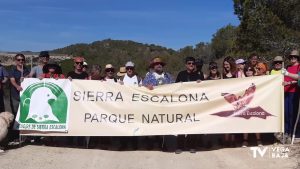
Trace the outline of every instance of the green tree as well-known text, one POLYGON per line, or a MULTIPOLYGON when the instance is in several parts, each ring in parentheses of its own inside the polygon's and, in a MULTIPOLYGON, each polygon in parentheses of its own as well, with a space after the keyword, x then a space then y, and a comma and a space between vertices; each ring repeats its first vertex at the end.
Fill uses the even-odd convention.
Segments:
POLYGON ((220 29, 213 35, 212 42, 212 49, 214 52, 217 59, 233 53, 235 46, 237 34, 237 29, 236 27, 229 24, 229 25, 226 26, 220 29))

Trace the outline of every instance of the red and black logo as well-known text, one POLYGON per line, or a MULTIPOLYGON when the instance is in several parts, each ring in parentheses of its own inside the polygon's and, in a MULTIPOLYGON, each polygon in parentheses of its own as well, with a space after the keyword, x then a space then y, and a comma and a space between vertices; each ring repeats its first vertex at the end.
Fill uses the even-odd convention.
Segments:
POLYGON ((239 117, 247 119, 251 119, 249 118, 254 117, 265 119, 269 116, 274 116, 266 111, 262 108, 260 106, 252 108, 248 107, 248 106, 253 99, 256 89, 255 83, 254 85, 253 82, 249 88, 245 90, 245 92, 243 96, 238 96, 238 97, 234 94, 227 93, 223 93, 221 94, 227 102, 231 104, 233 106, 234 110, 224 111, 212 114, 210 115, 214 115, 222 117, 239 117))

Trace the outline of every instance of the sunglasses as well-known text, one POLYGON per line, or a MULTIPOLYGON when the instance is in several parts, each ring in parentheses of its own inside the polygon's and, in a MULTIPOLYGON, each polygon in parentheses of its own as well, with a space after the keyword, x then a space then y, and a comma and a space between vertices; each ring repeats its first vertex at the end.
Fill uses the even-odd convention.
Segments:
POLYGON ((195 62, 188 62, 185 64, 191 65, 195 65, 195 62))
POLYGON ((213 66, 209 68, 211 69, 209 70, 217 69, 219 67, 215 66, 213 66))
POLYGON ((75 62, 76 65, 83 65, 83 62, 75 62))
POLYGON ((153 66, 159 65, 163 66, 163 63, 159 62, 157 62, 153 64, 155 65, 153 66))
POLYGON ((289 56, 289 60, 295 59, 299 59, 297 57, 293 56, 289 56))
POLYGON ((15 59, 18 61, 25 61, 25 59, 15 59))
POLYGON ((105 69, 105 72, 114 72, 114 69, 110 68, 109 69, 105 69))
POLYGON ((134 67, 126 67, 126 70, 134 70, 134 67))
POLYGON ((282 61, 275 61, 274 64, 282 64, 282 61))

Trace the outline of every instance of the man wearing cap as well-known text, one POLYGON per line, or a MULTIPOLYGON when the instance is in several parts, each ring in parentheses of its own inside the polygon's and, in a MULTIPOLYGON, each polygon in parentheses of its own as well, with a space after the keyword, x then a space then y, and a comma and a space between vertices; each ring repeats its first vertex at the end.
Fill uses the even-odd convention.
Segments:
MULTIPOLYGON (((298 111, 298 101, 299 99, 297 85, 297 81, 288 76, 285 76, 284 79, 284 87, 285 85, 284 92, 285 90, 284 101, 285 102, 284 106, 285 118, 284 116, 285 124, 285 136, 289 139, 293 132, 293 128, 295 121, 296 115, 298 111)), ((297 74, 300 70, 300 66, 299 61, 300 59, 298 50, 293 50, 289 56, 289 60, 291 64, 287 67, 287 71, 292 74, 297 74)))
POLYGON ((50 56, 49 57, 49 52, 47 51, 41 51, 39 55, 39 57, 38 62, 39 62, 37 66, 34 66, 31 70, 30 75, 29 73, 29 77, 33 77, 38 78, 43 74, 43 66, 47 64, 49 60, 50 56))
POLYGON ((104 80, 110 82, 117 82, 117 78, 115 78, 114 73, 115 75, 115 70, 112 64, 107 64, 105 67, 105 76, 104 80))
POLYGON ((145 85, 148 89, 152 90, 154 85, 155 86, 166 84, 169 84, 173 82, 172 78, 170 74, 166 72, 164 72, 163 68, 165 65, 165 64, 160 57, 153 58, 150 64, 150 69, 151 67, 152 71, 147 73, 142 83, 144 87, 145 85))
POLYGON ((273 61, 273 68, 270 73, 270 75, 281 74, 281 70, 283 67, 283 60, 282 56, 276 56, 273 61))
POLYGON ((120 82, 121 84, 130 85, 136 85, 134 86, 142 85, 142 81, 141 78, 136 75, 135 70, 135 66, 133 62, 129 61, 125 64, 126 72, 126 74, 122 77, 120 78, 120 82))
POLYGON ((83 67, 84 59, 83 57, 76 57, 72 60, 74 60, 74 71, 69 72, 67 75, 68 78, 71 79, 88 79, 88 75, 87 73, 83 71, 83 67))
POLYGON ((87 62, 83 62, 83 72, 87 72, 88 70, 88 66, 87 62))

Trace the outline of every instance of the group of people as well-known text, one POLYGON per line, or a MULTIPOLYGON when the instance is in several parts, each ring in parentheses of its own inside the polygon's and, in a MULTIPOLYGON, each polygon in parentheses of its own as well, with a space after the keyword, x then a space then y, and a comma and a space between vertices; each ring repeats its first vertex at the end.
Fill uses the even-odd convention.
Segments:
MULTIPOLYGON (((3 99, 3 84, 10 81, 10 99, 11 109, 14 115, 16 115, 20 99, 19 92, 22 91, 21 83, 24 78, 31 77, 40 78, 71 79, 98 80, 127 85, 144 86, 151 90, 156 86, 173 83, 194 81, 198 83, 205 80, 212 80, 236 78, 242 78, 256 76, 279 74, 283 73, 285 76, 283 84, 285 89, 285 110, 285 135, 288 139, 293 133, 293 129, 298 111, 299 93, 297 84, 299 79, 298 72, 300 72, 299 65, 300 58, 299 51, 293 50, 288 58, 289 64, 285 70, 283 56, 275 56, 271 65, 260 61, 258 55, 252 54, 247 60, 241 59, 235 59, 231 57, 225 57, 220 70, 216 62, 210 62, 208 66, 208 73, 204 73, 202 69, 203 65, 203 61, 190 56, 185 58, 185 70, 178 73, 176 79, 173 79, 172 75, 164 70, 166 63, 161 57, 156 57, 152 59, 149 65, 149 70, 143 78, 137 74, 134 63, 129 61, 117 71, 115 67, 111 64, 106 64, 104 68, 104 73, 102 74, 101 66, 97 64, 88 65, 83 57, 74 57, 74 70, 70 72, 65 76, 62 72, 61 67, 50 59, 49 53, 45 51, 40 52, 38 65, 29 70, 25 64, 25 56, 22 54, 17 54, 14 59, 15 63, 14 67, 8 72, 3 66, 0 66, 0 109, 2 113, 5 109, 3 99)), ((191 152, 196 152, 197 135, 187 135, 189 136, 180 135, 175 140, 177 146, 176 153, 180 153, 187 146, 191 152)), ((226 134, 224 137, 224 145, 231 146, 236 144, 235 134, 226 134)), ((248 147, 248 134, 243 134, 242 139, 242 147, 248 147)), ((132 138, 119 139, 124 143, 137 142, 137 140, 132 138)), ((262 146, 261 135, 257 132, 256 137, 257 145, 262 146)), ((166 140, 172 140, 167 137, 166 140)), ((150 142, 154 139, 148 139, 150 142)), ((12 138, 16 139, 16 135, 12 138)))

